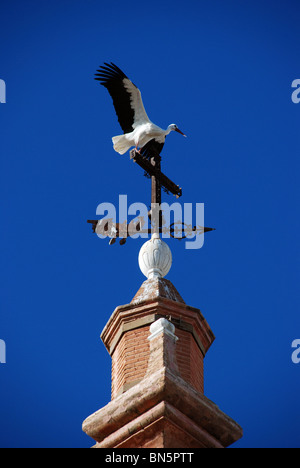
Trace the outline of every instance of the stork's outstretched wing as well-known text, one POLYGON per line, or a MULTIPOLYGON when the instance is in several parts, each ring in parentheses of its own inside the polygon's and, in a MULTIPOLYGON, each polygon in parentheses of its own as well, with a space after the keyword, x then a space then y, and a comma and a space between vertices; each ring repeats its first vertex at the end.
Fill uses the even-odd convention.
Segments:
POLYGON ((121 70, 117 66, 113 64, 104 63, 104 66, 100 66, 95 75, 97 80, 105 87, 106 87, 113 100, 114 107, 121 127, 124 133, 128 133, 134 130, 137 125, 150 122, 143 105, 141 94, 139 90, 121 70))

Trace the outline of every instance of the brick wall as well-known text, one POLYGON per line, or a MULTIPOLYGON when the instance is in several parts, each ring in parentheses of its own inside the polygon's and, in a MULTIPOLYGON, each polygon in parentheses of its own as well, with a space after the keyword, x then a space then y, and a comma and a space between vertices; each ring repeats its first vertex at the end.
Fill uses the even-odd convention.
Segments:
POLYGON ((181 377, 187 382, 191 384, 196 390, 202 393, 204 392, 203 359, 204 361, 203 355, 195 341, 191 333, 176 328, 176 335, 178 339, 176 347, 176 353, 177 361, 181 377))
POLYGON ((146 372, 149 358, 149 342, 147 339, 149 335, 149 325, 141 328, 128 331, 129 332, 124 333, 114 351, 112 358, 112 400, 120 393, 122 393, 135 383, 143 378, 146 372))
MULTIPOLYGON (((150 348, 148 338, 150 333, 148 325, 140 328, 125 332, 120 339, 112 355, 112 399, 125 391, 143 379, 147 371, 150 348)), ((176 328, 176 336, 179 338, 176 345, 176 358, 181 377, 198 391, 203 393, 203 355, 191 333, 180 329, 176 328)))

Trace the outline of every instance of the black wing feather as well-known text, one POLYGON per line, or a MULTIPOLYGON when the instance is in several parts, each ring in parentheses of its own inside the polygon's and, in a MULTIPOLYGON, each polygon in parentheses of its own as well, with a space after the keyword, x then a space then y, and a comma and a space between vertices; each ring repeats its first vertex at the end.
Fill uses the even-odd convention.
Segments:
POLYGON ((163 148, 164 144, 165 143, 160 143, 158 142, 154 139, 152 139, 145 145, 140 149, 140 153, 145 157, 148 159, 151 159, 151 157, 154 157, 160 154, 163 148))
POLYGON ((124 86, 123 80, 128 77, 114 64, 104 63, 104 66, 100 66, 95 75, 95 80, 99 81, 108 91, 112 98, 114 107, 121 127, 124 133, 128 133, 133 131, 134 115, 134 111, 131 106, 130 95, 124 86))

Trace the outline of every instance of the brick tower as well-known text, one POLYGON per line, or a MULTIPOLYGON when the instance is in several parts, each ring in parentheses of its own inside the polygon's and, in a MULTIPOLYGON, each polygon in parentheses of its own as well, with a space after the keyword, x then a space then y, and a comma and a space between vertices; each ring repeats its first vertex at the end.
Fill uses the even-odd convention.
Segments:
POLYGON ((100 336, 112 359, 112 397, 111 402, 86 419, 83 424, 83 430, 96 441, 95 448, 225 448, 243 436, 241 427, 204 395, 203 361, 206 353, 214 340, 214 336, 200 310, 187 305, 171 282, 164 278, 171 266, 172 258, 169 247, 155 233, 151 240, 145 243, 140 252, 139 259, 140 268, 147 278, 129 305, 117 306, 100 336))

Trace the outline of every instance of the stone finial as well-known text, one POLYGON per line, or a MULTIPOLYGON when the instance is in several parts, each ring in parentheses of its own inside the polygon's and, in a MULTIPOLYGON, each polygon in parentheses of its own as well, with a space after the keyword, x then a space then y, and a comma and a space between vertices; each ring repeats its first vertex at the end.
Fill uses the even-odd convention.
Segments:
POLYGON ((166 276, 170 269, 172 264, 172 254, 170 249, 166 243, 160 239, 159 234, 155 233, 150 240, 145 243, 140 250, 138 259, 140 268, 142 272, 147 278, 162 277, 166 276))

